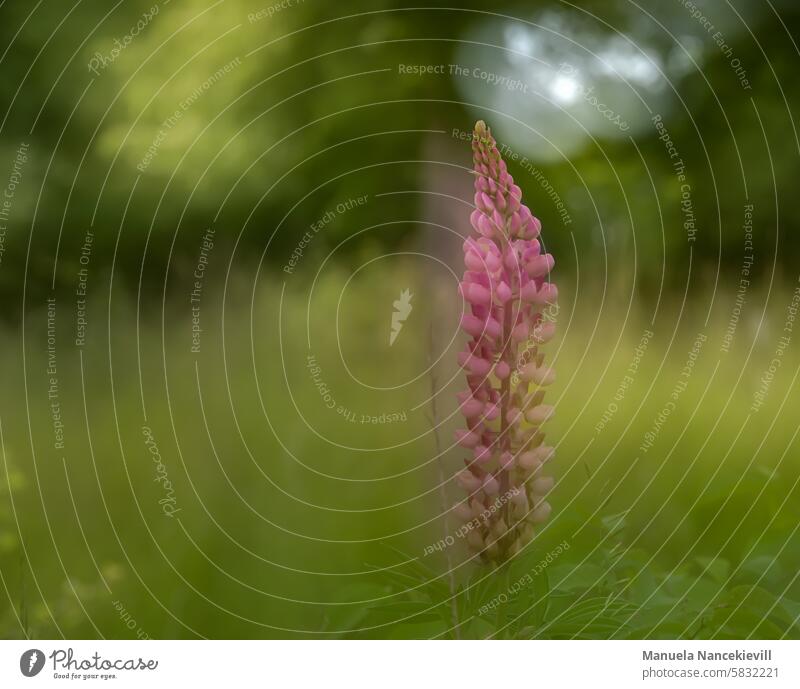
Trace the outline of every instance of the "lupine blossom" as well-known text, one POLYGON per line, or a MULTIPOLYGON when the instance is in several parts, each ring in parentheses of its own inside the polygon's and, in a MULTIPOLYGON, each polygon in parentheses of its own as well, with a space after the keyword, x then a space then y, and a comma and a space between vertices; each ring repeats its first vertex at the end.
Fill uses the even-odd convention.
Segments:
POLYGON ((471 452, 457 478, 468 497, 454 508, 459 517, 473 526, 466 537, 471 548, 488 561, 499 563, 513 556, 532 540, 539 525, 548 518, 551 508, 545 497, 555 483, 551 477, 543 476, 543 467, 555 450, 545 444, 542 426, 554 413, 553 408, 543 402, 545 387, 552 383, 556 374, 546 366, 539 346, 554 337, 555 324, 542 313, 557 300, 557 287, 548 280, 555 261, 550 254, 542 253, 539 237, 542 224, 521 201, 521 191, 512 178, 484 121, 476 122, 472 143, 475 180, 475 208, 470 218, 475 234, 468 237, 463 246, 466 269, 459 289, 467 307, 460 326, 471 338, 458 358, 466 373, 468 389, 457 396, 467 427, 456 432, 456 442, 471 452))

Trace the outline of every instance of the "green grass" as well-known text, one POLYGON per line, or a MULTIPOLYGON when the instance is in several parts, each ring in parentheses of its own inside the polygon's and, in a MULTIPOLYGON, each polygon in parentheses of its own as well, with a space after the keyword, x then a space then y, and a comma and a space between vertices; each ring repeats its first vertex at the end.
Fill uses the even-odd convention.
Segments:
MULTIPOLYGON (((718 295, 708 326, 704 326, 708 303, 697 298, 683 310, 665 299, 654 324, 651 304, 633 306, 626 321, 627 296, 609 295, 599 317, 599 293, 583 290, 575 307, 567 298, 559 315, 559 337, 548 350, 560 377, 550 394, 559 412, 548 433, 557 446, 552 520, 509 571, 492 572, 470 561, 462 542, 428 556, 424 550, 445 534, 427 391, 431 331, 438 387, 438 423, 445 448, 458 423, 453 395, 464 385, 455 367, 457 303, 442 274, 374 264, 347 283, 348 269, 332 269, 317 283, 310 301, 306 276, 258 283, 251 330, 250 288, 241 281, 229 286, 222 351, 220 299, 203 297, 201 354, 191 354, 191 324, 183 301, 169 304, 163 341, 158 304, 144 307, 138 332, 142 373, 139 377, 135 302, 114 292, 109 345, 106 302, 90 303, 89 341, 81 353, 72 344, 71 301, 59 302, 57 341, 59 392, 65 427, 65 450, 55 450, 48 406, 44 311, 30 311, 25 325, 27 389, 23 375, 21 329, 7 329, 2 338, 0 418, 4 443, 0 490, 0 574, 8 603, 0 611, 3 637, 296 637, 326 636, 397 637, 451 636, 455 613, 462 637, 608 638, 647 637, 798 637, 800 546, 795 506, 798 498, 796 355, 790 348, 759 412, 748 411, 783 324, 785 291, 763 308, 764 295, 752 295, 729 353, 719 351, 733 300, 718 295), (679 400, 646 453, 639 446, 679 380, 693 342, 701 330, 708 336, 679 400), (655 332, 637 371, 606 428, 596 431, 646 329, 655 332), (392 302, 406 286, 414 292, 414 308, 393 348, 387 345, 392 302), (159 503, 168 496, 141 433, 146 423, 157 445, 178 513, 168 518, 159 503), (306 364, 310 352, 337 405, 328 409, 306 364), (405 422, 362 425, 360 415, 405 414, 405 422), (310 305, 310 348, 306 336, 306 308, 310 305), (753 342, 762 311, 766 313, 761 335, 753 342)), ((461 452, 450 448, 441 459, 448 477, 462 464, 461 452)), ((447 482, 448 503, 459 495, 447 482)))

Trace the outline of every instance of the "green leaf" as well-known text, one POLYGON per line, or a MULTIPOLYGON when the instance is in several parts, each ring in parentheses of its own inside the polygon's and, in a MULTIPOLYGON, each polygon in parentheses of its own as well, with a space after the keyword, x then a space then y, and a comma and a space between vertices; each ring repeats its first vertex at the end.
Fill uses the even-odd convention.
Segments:
POLYGON ((599 597, 587 598, 573 602, 558 617, 551 617, 551 621, 542 630, 542 637, 556 639, 585 639, 604 638, 624 632, 627 627, 627 619, 637 609, 620 599, 612 600, 608 597, 599 597))
POLYGON ((591 589, 606 586, 608 574, 606 568, 590 563, 586 563, 579 566, 572 564, 567 564, 550 567, 549 580, 554 589, 560 591, 570 591, 591 589))
POLYGON ((627 524, 626 520, 629 510, 625 510, 625 511, 602 517, 600 521, 609 538, 619 534, 623 530, 627 524))
POLYGON ((797 627, 797 618, 793 613, 792 602, 787 606, 779 599, 761 587, 742 585, 733 588, 720 597, 707 621, 711 636, 715 638, 739 638, 752 637, 760 639, 776 639, 789 634, 796 636, 800 631, 797 627))
POLYGON ((702 570, 701 574, 709 577, 714 581, 721 584, 727 581, 730 575, 731 565, 727 559, 721 558, 696 557, 695 560, 702 570))
POLYGON ((407 600, 373 606, 368 609, 366 620, 370 626, 389 623, 418 624, 441 620, 442 616, 436 608, 441 606, 432 605, 429 601, 413 601, 407 600))
POLYGON ((546 567, 533 577, 533 592, 535 601, 532 612, 533 621, 536 627, 541 627, 546 618, 549 607, 550 599, 550 586, 546 567))

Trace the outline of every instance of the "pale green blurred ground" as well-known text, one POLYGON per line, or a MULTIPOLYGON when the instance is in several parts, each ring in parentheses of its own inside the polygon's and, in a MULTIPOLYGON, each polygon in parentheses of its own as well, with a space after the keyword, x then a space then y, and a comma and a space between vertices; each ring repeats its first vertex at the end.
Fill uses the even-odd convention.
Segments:
MULTIPOLYGON (((30 636, 131 636, 111 602, 118 599, 148 636, 275 636, 341 630, 362 606, 326 605, 386 594, 383 575, 341 575, 401 562, 398 550, 416 557, 441 535, 440 501, 427 408, 407 412, 407 423, 367 426, 350 423, 323 405, 306 367, 306 291, 267 279, 257 283, 251 332, 250 287, 243 281, 229 286, 225 320, 225 369, 219 335, 220 302, 205 304, 202 354, 190 356, 190 324, 183 314, 168 313, 163 341, 159 316, 152 306, 142 313, 139 337, 147 418, 173 484, 180 520, 164 516, 157 501, 165 495, 143 442, 135 303, 120 296, 112 302, 112 377, 102 301, 92 302, 93 332, 83 354, 83 386, 75 347, 59 346, 59 374, 67 450, 53 450, 48 416, 42 342, 44 313, 32 311, 26 321, 28 395, 20 368, 20 331, 3 332, 1 415, 5 465, 12 480, 13 510, 4 484, 2 500, 2 570, 4 583, 18 613, 23 598, 30 636), (389 450, 355 451, 323 440, 369 449, 399 445, 389 450), (96 568, 103 572, 112 590, 106 592, 96 568)), ((755 390, 775 347, 788 289, 775 290, 755 342, 764 294, 751 293, 730 354, 719 352, 732 298, 719 293, 709 326, 699 299, 687 304, 679 320, 680 304, 664 300, 654 326, 643 306, 635 303, 625 323, 621 307, 593 309, 600 291, 580 292, 580 304, 569 302, 575 286, 563 284, 558 338, 548 348, 560 376, 550 395, 559 412, 549 431, 558 448, 553 521, 535 545, 543 553, 565 538, 575 544, 559 563, 575 570, 594 547, 586 521, 630 510, 623 545, 643 550, 663 569, 720 555, 733 564, 761 562, 762 585, 798 598, 796 514, 798 455, 795 444, 797 355, 790 349, 759 413, 749 413, 755 390), (677 381, 695 337, 702 330, 708 337, 685 392, 646 455, 638 448, 677 381), (638 371, 610 424, 597 435, 594 428, 613 396, 645 328, 655 332, 638 371)), ((459 305, 441 281, 402 263, 353 279, 342 294, 346 270, 332 270, 317 284, 310 310, 312 350, 337 401, 356 411, 408 410, 427 396, 428 376, 393 393, 368 391, 355 385, 340 364, 337 339, 354 374, 370 385, 395 385, 426 369, 430 322, 436 322, 436 341, 451 339, 459 305), (418 289, 417 305, 393 348, 386 341, 392 293, 405 282, 418 289), (338 331, 335 305, 343 294, 338 331)), ((456 425, 454 394, 463 384, 453 365, 455 344, 436 367, 439 384, 457 375, 437 399, 445 443, 456 425)), ((14 611, 4 607, 3 635, 21 636, 14 611)), ((389 626, 373 635, 425 635, 424 627, 400 629, 389 626)), ((450 473, 461 465, 461 452, 453 449, 443 459, 450 473)), ((421 558, 437 572, 444 572, 443 558, 421 558)), ((611 291, 610 304, 624 304, 627 297, 611 291)), ((466 556, 459 544, 451 553, 458 563, 466 556)), ((473 566, 463 565, 456 576, 466 579, 473 566)))

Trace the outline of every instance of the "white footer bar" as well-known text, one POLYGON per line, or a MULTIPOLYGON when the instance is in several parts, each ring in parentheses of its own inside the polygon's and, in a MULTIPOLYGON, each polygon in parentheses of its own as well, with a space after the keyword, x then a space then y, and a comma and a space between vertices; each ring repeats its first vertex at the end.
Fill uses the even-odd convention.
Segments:
POLYGON ((670 685, 703 686, 800 687, 800 642, 794 641, 646 641, 264 641, 35 641, 0 642, 0 687, 69 686, 97 684, 121 687, 180 687, 191 686, 332 688, 361 689, 408 689, 412 687, 510 687, 514 688, 576 686, 615 688, 670 685))

